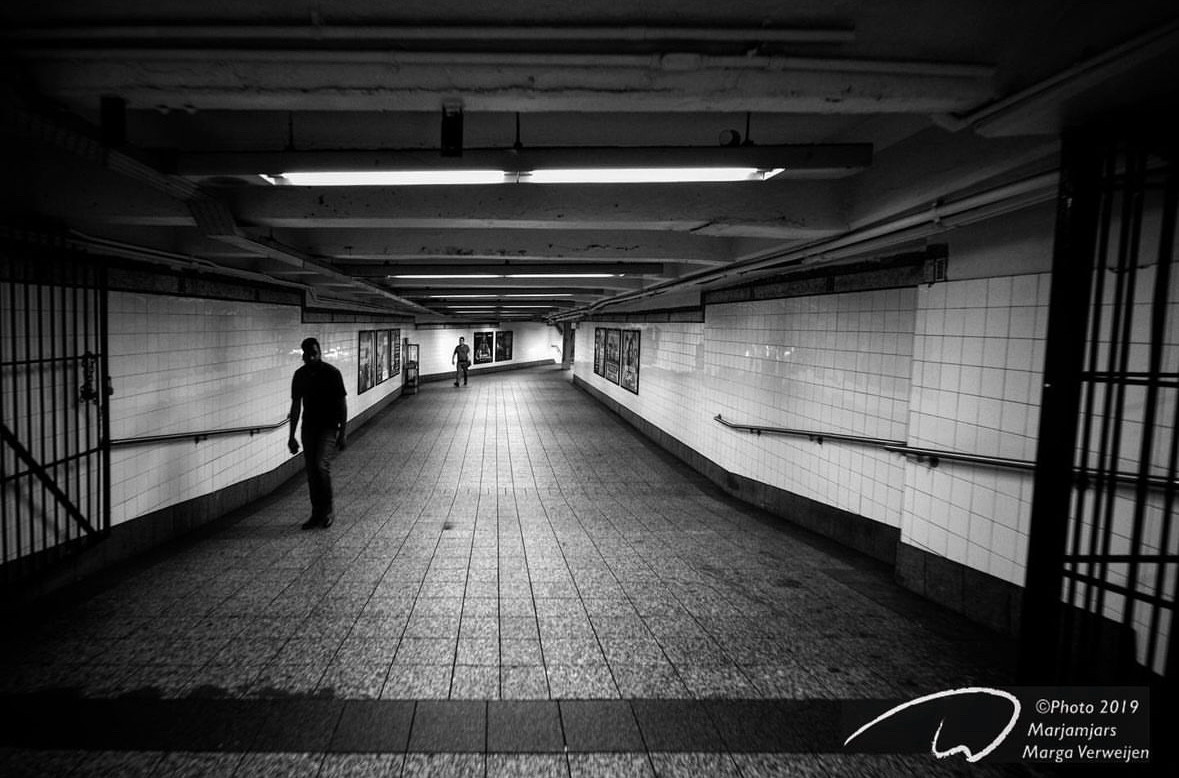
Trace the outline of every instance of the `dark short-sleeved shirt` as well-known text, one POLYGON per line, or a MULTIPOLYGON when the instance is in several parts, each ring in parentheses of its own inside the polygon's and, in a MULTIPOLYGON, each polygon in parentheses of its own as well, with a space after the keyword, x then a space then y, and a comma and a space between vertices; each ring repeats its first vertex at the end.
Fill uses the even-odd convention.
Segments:
POLYGON ((341 415, 342 405, 341 399, 347 395, 341 373, 332 365, 320 361, 305 364, 296 370, 292 379, 291 391, 292 401, 302 401, 302 423, 304 428, 331 429, 346 421, 341 415))
POLYGON ((454 353, 457 357, 457 361, 461 363, 468 362, 470 361, 469 356, 469 347, 466 343, 456 346, 454 353))

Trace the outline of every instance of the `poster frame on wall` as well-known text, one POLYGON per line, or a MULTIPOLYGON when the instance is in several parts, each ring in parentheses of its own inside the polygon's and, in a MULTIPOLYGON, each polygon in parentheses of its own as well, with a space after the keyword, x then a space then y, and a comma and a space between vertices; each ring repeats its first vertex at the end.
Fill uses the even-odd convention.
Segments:
POLYGON ((375 384, 373 372, 374 368, 373 349, 374 344, 373 331, 369 330, 360 330, 358 334, 357 365, 357 393, 362 394, 372 388, 375 384))
POLYGON ((496 331, 494 337, 494 361, 511 361, 513 358, 513 331, 496 331))
POLYGON ((388 331, 389 347, 389 356, 388 361, 390 372, 390 378, 399 375, 401 370, 401 333, 400 329, 392 329, 388 331))
POLYGON ((473 363, 478 364, 489 363, 493 361, 493 350, 494 346, 493 341, 494 331, 476 331, 473 336, 473 363))
POLYGON ((641 336, 641 330, 624 330, 621 335, 620 387, 639 395, 639 379, 641 336))
POLYGON ((375 377, 375 383, 380 384, 389 378, 388 330, 381 330, 379 331, 374 331, 375 377))
POLYGON ((621 335, 619 329, 610 328, 605 330, 604 378, 613 383, 618 384, 620 379, 620 365, 621 335))
POLYGON ((594 374, 604 377, 604 340, 605 338, 604 329, 596 326, 594 336, 594 374))

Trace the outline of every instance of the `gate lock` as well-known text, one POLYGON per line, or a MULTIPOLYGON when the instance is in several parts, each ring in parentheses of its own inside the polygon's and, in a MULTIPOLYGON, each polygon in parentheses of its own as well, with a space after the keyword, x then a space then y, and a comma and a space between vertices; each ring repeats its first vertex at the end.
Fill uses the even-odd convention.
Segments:
MULTIPOLYGON (((84 377, 84 382, 80 389, 79 395, 82 402, 97 402, 99 395, 95 385, 95 372, 97 368, 97 356, 88 350, 82 358, 84 377)), ((104 383, 105 395, 109 397, 114 392, 110 381, 110 377, 106 375, 104 383)))

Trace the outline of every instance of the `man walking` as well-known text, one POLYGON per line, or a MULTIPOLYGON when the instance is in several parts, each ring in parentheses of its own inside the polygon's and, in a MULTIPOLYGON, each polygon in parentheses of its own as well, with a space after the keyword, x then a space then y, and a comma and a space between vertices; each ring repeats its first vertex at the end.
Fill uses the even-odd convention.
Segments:
POLYGON ((288 445, 291 454, 299 453, 299 444, 295 438, 295 431, 302 417, 302 443, 312 508, 311 517, 302 525, 303 529, 330 527, 334 520, 332 487, 330 474, 331 462, 337 451, 345 448, 346 442, 345 431, 347 418, 346 395, 342 377, 338 369, 322 361, 322 354, 319 342, 314 338, 306 338, 301 345, 304 365, 295 371, 291 384, 290 434, 288 445))
POLYGON ((456 370, 454 386, 459 387, 459 379, 461 376, 463 385, 467 385, 468 370, 470 362, 470 349, 465 343, 465 339, 460 336, 458 345, 456 346, 452 355, 452 364, 456 364, 456 370))

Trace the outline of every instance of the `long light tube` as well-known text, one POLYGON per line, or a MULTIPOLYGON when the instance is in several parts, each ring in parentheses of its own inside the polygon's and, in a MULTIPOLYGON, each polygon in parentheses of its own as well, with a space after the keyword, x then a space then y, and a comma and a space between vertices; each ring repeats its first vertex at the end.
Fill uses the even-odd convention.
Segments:
POLYGON ((542 184, 575 183, 679 183, 761 181, 773 177, 784 171, 784 167, 768 170, 747 167, 623 168, 594 168, 542 169, 520 173, 520 182, 542 184))
POLYGON ((505 183, 507 174, 500 170, 412 170, 400 171, 386 170, 382 171, 332 171, 286 172, 276 176, 262 174, 264 179, 275 185, 314 186, 390 186, 494 184, 505 183))
POLYGON ((689 183, 765 181, 783 172, 785 168, 717 167, 672 167, 604 168, 584 168, 542 169, 527 171, 480 170, 330 171, 286 172, 277 175, 259 174, 263 179, 274 185, 309 186, 388 186, 497 184, 512 183, 556 184, 617 183, 689 183))
POLYGON ((489 279, 498 278, 519 278, 536 279, 553 278, 557 279, 580 278, 611 278, 622 274, 602 273, 551 273, 547 274, 539 273, 530 274, 521 273, 517 274, 405 274, 391 275, 386 277, 398 279, 429 280, 489 279))

